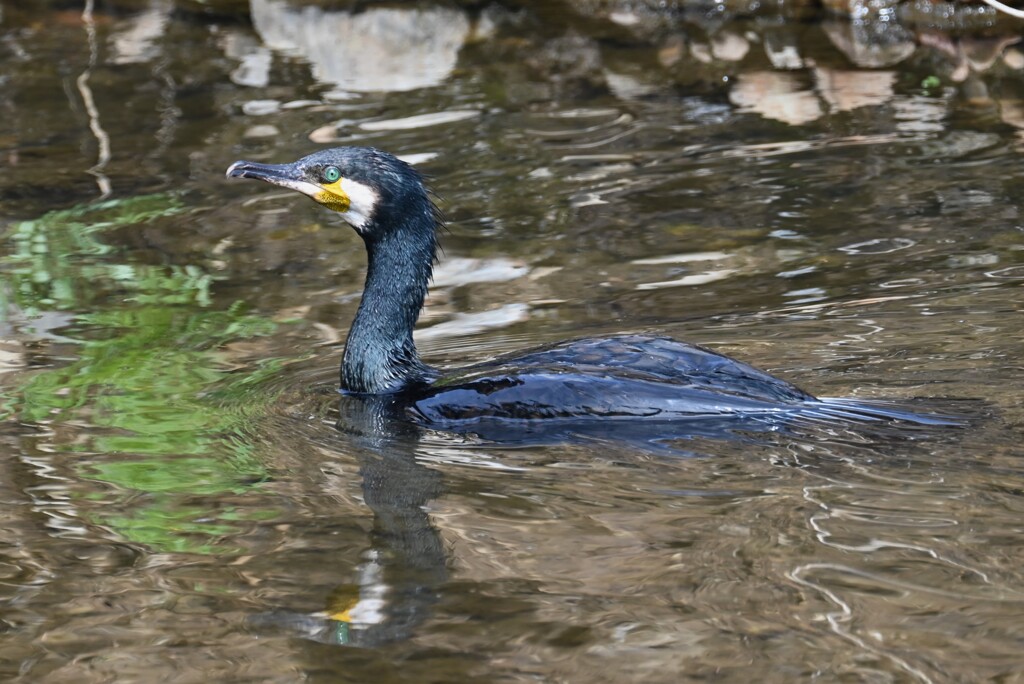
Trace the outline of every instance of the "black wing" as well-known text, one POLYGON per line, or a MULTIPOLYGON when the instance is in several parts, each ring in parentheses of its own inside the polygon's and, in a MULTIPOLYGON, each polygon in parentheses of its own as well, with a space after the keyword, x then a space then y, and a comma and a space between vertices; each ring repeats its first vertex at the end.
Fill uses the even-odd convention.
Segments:
POLYGON ((706 349, 667 338, 634 335, 576 340, 468 368, 455 375, 441 377, 409 407, 416 418, 439 425, 486 418, 512 419, 657 418, 772 412, 794 407, 815 399, 812 395, 751 366, 706 349))

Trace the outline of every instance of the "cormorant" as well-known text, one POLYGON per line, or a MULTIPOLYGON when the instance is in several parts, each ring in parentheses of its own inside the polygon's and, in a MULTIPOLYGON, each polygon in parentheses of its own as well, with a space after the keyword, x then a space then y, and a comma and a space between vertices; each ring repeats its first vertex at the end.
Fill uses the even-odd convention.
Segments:
POLYGON ((740 417, 785 422, 798 418, 820 421, 902 420, 924 425, 959 424, 947 417, 913 413, 895 407, 853 399, 819 399, 793 385, 746 364, 704 348, 663 337, 636 334, 573 340, 453 371, 433 368, 420 361, 412 334, 425 297, 437 251, 437 230, 442 221, 418 171, 389 153, 366 147, 342 147, 320 151, 288 164, 266 164, 240 160, 231 165, 226 176, 257 179, 300 192, 339 214, 363 239, 369 258, 364 292, 348 336, 341 366, 341 390, 352 395, 392 396, 406 417, 433 428, 473 431, 479 423, 546 425, 594 420, 671 421, 706 418, 718 422, 740 417))

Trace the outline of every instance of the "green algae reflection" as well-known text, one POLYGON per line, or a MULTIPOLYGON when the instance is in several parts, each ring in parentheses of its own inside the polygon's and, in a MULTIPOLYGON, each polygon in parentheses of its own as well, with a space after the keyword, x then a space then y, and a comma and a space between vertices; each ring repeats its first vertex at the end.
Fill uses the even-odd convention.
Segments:
POLYGON ((225 343, 272 334, 275 324, 237 304, 225 310, 210 309, 211 276, 195 266, 170 267, 131 263, 127 254, 99 240, 102 232, 146 222, 182 220, 185 209, 173 195, 153 195, 73 208, 14 225, 7 230, 7 255, 0 264, 6 311, 19 311, 28 319, 48 311, 66 311, 70 323, 60 330, 60 341, 76 343, 73 362, 22 375, 21 387, 7 388, 5 402, 22 422, 55 427, 49 450, 76 456, 74 467, 84 486, 74 490, 89 500, 89 522, 109 527, 127 540, 149 545, 153 550, 199 553, 235 552, 229 541, 242 521, 272 517, 275 511, 249 505, 243 508, 217 501, 217 497, 252 500, 266 474, 256 454, 252 428, 263 408, 274 399, 270 391, 260 392, 261 380, 275 375, 279 365, 273 360, 255 364, 249 372, 226 372, 225 343))

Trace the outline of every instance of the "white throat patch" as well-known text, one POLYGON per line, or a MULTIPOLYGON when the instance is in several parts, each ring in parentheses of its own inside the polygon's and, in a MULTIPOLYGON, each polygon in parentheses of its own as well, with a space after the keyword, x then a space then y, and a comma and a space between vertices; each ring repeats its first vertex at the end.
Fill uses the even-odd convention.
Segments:
POLYGON ((342 218, 360 233, 371 220, 376 209, 379 199, 378 193, 370 186, 343 177, 340 182, 340 188, 350 201, 349 209, 341 214, 342 218))

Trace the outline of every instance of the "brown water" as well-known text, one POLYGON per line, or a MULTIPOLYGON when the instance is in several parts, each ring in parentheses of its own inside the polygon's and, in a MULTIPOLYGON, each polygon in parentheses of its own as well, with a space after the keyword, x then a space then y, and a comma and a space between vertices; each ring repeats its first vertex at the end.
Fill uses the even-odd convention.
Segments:
POLYGON ((3 3, 0 18, 0 220, 3 224, 0 431, 0 679, 27 682, 559 682, 1024 681, 1024 471, 1022 389, 1024 44, 1014 46, 1018 25, 979 19, 976 34, 953 35, 895 21, 858 25, 812 15, 649 12, 621 3, 611 13, 575 11, 560 2, 365 4, 361 13, 267 0, 198 4, 197 2, 3 3), (669 457, 602 441, 503 450, 440 434, 396 435, 333 394, 345 330, 358 302, 365 257, 355 234, 310 201, 222 177, 235 158, 289 161, 332 142, 375 145, 411 158, 430 176, 450 220, 441 267, 417 339, 431 363, 464 363, 563 337, 633 331, 669 334, 747 359, 822 396, 947 397, 990 416, 970 430, 871 437, 844 431, 750 443, 694 439, 682 445, 694 458, 669 457))

